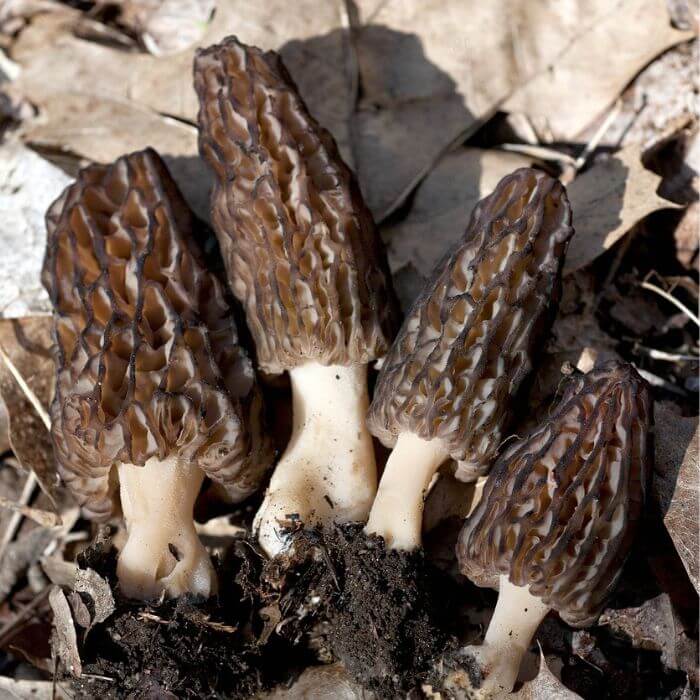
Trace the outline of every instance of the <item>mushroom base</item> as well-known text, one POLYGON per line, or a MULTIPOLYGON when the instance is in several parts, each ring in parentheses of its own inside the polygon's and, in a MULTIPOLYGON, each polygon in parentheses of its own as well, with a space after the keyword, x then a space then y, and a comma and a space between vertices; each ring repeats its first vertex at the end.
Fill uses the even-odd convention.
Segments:
POLYGON ((129 597, 145 600, 159 597, 163 592, 171 598, 187 593, 207 597, 216 591, 216 577, 209 555, 196 534, 193 518, 193 508, 204 477, 202 470, 178 459, 159 460, 151 457, 143 467, 121 464, 119 468, 121 502, 127 529, 127 538, 118 560, 117 573, 122 593, 129 597))
POLYGON ((386 465, 365 531, 383 537, 388 548, 410 550, 420 547, 422 519, 425 498, 432 480, 440 465, 448 458, 449 454, 443 442, 438 439, 427 441, 408 431, 400 434, 386 465))
POLYGON ((292 434, 288 445, 274 472, 264 500, 255 518, 254 530, 263 549, 272 557, 284 550, 288 542, 288 530, 300 523, 309 526, 365 520, 376 491, 376 468, 372 439, 365 425, 365 418, 368 410, 367 369, 365 365, 341 366, 310 363, 290 370, 294 418, 292 434))
POLYGON ((467 670, 459 670, 448 677, 445 687, 457 697, 466 697, 481 700, 494 700, 505 697, 510 694, 517 679, 522 660, 540 624, 550 609, 538 598, 530 594, 527 588, 516 586, 509 581, 507 576, 501 575, 499 579, 499 598, 482 645, 464 647, 458 654, 467 670))

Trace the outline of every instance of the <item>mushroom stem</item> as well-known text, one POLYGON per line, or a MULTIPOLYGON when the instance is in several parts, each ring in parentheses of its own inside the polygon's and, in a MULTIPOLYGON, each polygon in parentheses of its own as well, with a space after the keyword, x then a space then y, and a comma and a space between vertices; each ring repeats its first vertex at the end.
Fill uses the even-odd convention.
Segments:
POLYGON ((274 472, 264 500, 255 518, 254 527, 260 544, 269 556, 274 556, 285 548, 287 538, 284 531, 298 521, 308 525, 336 522, 362 521, 366 518, 376 490, 376 469, 372 438, 365 425, 365 417, 368 409, 367 366, 357 364, 346 366, 308 363, 289 370, 293 396, 293 431, 288 445, 274 472))
POLYGON ((425 496, 432 479, 441 464, 448 458, 449 454, 443 441, 439 439, 425 440, 410 432, 403 432, 399 436, 385 467, 365 530, 367 534, 376 534, 383 537, 387 546, 396 549, 411 550, 420 547, 422 518, 425 496))
POLYGON ((482 676, 478 697, 487 698, 500 698, 510 693, 517 679, 522 659, 530 644, 537 629, 550 608, 538 598, 530 594, 527 588, 514 585, 504 574, 499 577, 499 594, 497 604, 482 645, 477 647, 467 647, 464 651, 478 662, 482 676))
POLYGON ((117 573, 122 592, 128 597, 146 599, 158 597, 164 590, 167 596, 173 597, 188 593, 207 597, 216 590, 216 576, 208 554, 196 533, 193 518, 193 508, 204 477, 204 472, 199 468, 176 458, 162 460, 150 458, 143 467, 127 464, 119 464, 121 502, 127 529, 127 539, 118 559, 117 573))

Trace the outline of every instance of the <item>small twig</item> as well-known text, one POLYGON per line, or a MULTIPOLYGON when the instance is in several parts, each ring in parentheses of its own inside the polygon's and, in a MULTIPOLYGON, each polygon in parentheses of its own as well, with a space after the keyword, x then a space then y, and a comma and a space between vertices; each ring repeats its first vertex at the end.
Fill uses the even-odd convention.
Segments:
POLYGON ((645 289, 652 291, 665 299, 674 305, 679 309, 700 328, 700 318, 689 309, 685 305, 663 289, 651 283, 645 281, 640 283, 640 286, 645 289))
POLYGON ((618 99, 604 120, 589 141, 582 152, 576 159, 574 165, 576 172, 580 171, 585 165, 591 154, 599 144, 603 137, 620 113, 622 106, 622 100, 618 99))
POLYGON ((539 160, 548 161, 557 161, 575 168, 576 160, 568 154, 545 146, 528 144, 517 144, 505 143, 498 146, 498 150, 526 155, 539 160))
POLYGON ((44 424, 49 432, 51 428, 51 420, 46 410, 32 389, 28 385, 16 366, 1 345, 0 347, 0 356, 20 388, 32 405, 44 424))
POLYGON ((572 165, 566 164, 567 166, 559 179, 566 185, 573 181, 579 172, 586 164, 591 154, 598 146, 603 137, 620 113, 622 105, 621 99, 618 99, 604 120, 575 160, 572 165))
MULTIPOLYGON (((14 537, 24 516, 20 510, 13 512, 4 531, 0 540, 0 560, 1 562, 7 547, 14 537)), ((17 505, 27 505, 31 499, 37 484, 35 473, 29 472, 17 505)))
POLYGON ((640 375, 651 385, 665 390, 680 396, 687 397, 687 392, 677 386, 650 372, 637 367, 635 367, 640 375))
POLYGON ((171 625, 172 621, 164 619, 153 613, 143 611, 138 613, 138 618, 143 620, 147 620, 153 622, 163 625, 171 625))
POLYGON ((635 350, 639 351, 642 354, 656 360, 674 362, 700 362, 700 357, 691 355, 671 353, 653 348, 649 348, 635 343, 635 350))
MULTIPOLYGON (((34 392, 29 386, 14 363, 4 349, 0 345, 0 357, 11 374, 41 419, 49 432, 51 427, 51 421, 46 410, 34 392)), ((21 511, 14 511, 0 542, 0 561, 8 545, 12 540, 24 516, 21 511)), ((18 502, 18 506, 28 506, 37 484, 37 479, 34 472, 30 472, 18 502)))
POLYGON ((98 680, 113 683, 115 682, 115 679, 111 677, 103 675, 90 673, 84 673, 81 675, 81 679, 94 680, 98 680))

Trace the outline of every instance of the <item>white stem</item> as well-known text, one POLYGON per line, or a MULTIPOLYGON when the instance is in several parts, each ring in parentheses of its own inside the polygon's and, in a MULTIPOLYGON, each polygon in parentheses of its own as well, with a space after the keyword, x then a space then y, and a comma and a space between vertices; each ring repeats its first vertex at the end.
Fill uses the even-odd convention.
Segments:
POLYGON ((497 604, 482 646, 469 648, 470 655, 479 662, 483 676, 483 681, 477 697, 490 698, 498 698, 503 697, 511 692, 516 681, 523 656, 529 647, 534 635, 549 609, 540 599, 530 594, 527 588, 516 586, 509 581, 507 576, 501 575, 499 581, 499 595, 497 604))
POLYGON ((216 591, 216 576, 208 554, 196 534, 193 518, 193 507, 204 477, 200 468, 173 458, 162 461, 151 457, 143 467, 126 464, 119 465, 120 490, 122 507, 127 529, 127 539, 118 559, 117 573, 122 592, 127 596, 143 600, 158 597, 163 591, 172 598, 186 593, 207 596, 216 591))
POLYGON ((376 490, 376 467, 372 439, 365 425, 365 418, 368 410, 367 369, 365 365, 339 366, 310 363, 290 370, 293 399, 293 431, 288 445, 272 476, 265 498, 255 518, 254 530, 261 545, 269 556, 274 557, 286 547, 287 541, 283 531, 298 521, 307 526, 337 522, 363 521, 366 517, 376 490))
POLYGON ((450 456, 442 440, 427 441, 410 432, 405 432, 400 434, 386 465, 365 531, 369 534, 376 534, 382 536, 388 546, 394 549, 412 550, 420 546, 422 518, 425 497, 431 481, 438 468, 450 456))

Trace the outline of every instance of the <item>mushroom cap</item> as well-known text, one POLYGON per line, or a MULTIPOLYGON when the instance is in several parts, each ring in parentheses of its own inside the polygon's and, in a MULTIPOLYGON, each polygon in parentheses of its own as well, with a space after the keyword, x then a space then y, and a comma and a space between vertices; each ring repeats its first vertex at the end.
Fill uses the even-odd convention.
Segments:
POLYGON ((487 470, 502 440, 511 400, 532 367, 533 355, 548 329, 558 300, 561 269, 568 241, 573 233, 570 206, 562 184, 541 172, 525 167, 503 178, 492 193, 476 205, 464 236, 440 262, 406 318, 380 372, 368 418, 368 427, 387 446, 393 446, 400 432, 409 431, 426 440, 442 439, 452 458, 461 462, 456 476, 469 481, 487 470))
POLYGON ((112 510, 108 475, 116 462, 142 466, 151 457, 162 459, 174 455, 200 467, 235 498, 243 498, 256 490, 273 455, 263 430, 262 398, 249 357, 239 345, 236 328, 220 281, 207 270, 193 236, 204 226, 195 220, 162 160, 152 149, 122 157, 110 165, 93 165, 85 168, 47 211, 48 241, 41 279, 54 305, 54 356, 57 369, 56 393, 51 408, 53 442, 61 476, 95 519, 105 518, 112 510))
POLYGON ((226 263, 232 289, 245 308, 248 325, 255 340, 259 366, 269 374, 276 374, 313 360, 322 364, 365 364, 386 354, 396 329, 397 307, 382 242, 349 168, 343 163, 332 136, 312 118, 278 55, 245 45, 232 36, 198 53, 195 59, 195 88, 199 97, 200 152, 215 172, 216 180, 212 195, 212 219, 226 263))
POLYGON ((526 587, 572 626, 587 626, 596 619, 620 574, 642 512, 650 473, 649 448, 653 406, 646 383, 629 364, 611 362, 596 367, 590 373, 570 379, 560 403, 548 420, 523 439, 515 441, 497 461, 489 475, 481 501, 466 522, 459 536, 457 551, 461 572, 480 586, 498 588, 499 575, 506 575, 515 586, 526 587))

